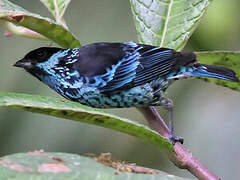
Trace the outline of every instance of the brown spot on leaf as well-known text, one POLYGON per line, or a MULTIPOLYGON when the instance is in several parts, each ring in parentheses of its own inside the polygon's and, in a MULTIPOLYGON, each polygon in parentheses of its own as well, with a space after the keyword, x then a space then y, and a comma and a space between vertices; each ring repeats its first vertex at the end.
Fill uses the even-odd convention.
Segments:
MULTIPOLYGON (((15 15, 15 13, 11 14, 8 18, 10 21, 21 22, 24 20, 24 16, 22 15, 15 15)), ((14 10, 13 11, 14 13, 14 10)))
POLYGON ((28 167, 24 167, 24 166, 10 161, 8 160, 0 159, 0 164, 3 165, 3 166, 16 171, 23 172, 31 172, 32 170, 32 168, 28 167))
POLYGON ((46 153, 44 150, 40 149, 42 150, 38 150, 30 151, 27 153, 30 155, 41 156, 45 157, 44 156, 48 158, 49 158, 50 161, 51 159, 56 161, 59 162, 63 162, 63 160, 58 157, 51 155, 53 154, 46 153))
POLYGON ((94 157, 92 158, 96 160, 96 161, 105 165, 116 169, 118 171, 114 173, 116 174, 114 175, 119 175, 119 172, 132 172, 136 173, 151 174, 159 174, 159 172, 155 170, 139 166, 135 165, 137 164, 133 164, 125 163, 125 162, 113 159, 111 153, 102 153, 98 156, 94 156, 91 154, 90 153, 90 157, 94 157))
POLYGON ((65 172, 69 172, 72 170, 65 165, 61 163, 44 163, 42 164, 38 167, 38 172, 43 172, 41 173, 50 172, 54 173, 65 172))
POLYGON ((30 110, 32 108, 28 106, 25 107, 22 107, 26 110, 30 110))
POLYGON ((60 100, 62 102, 66 102, 64 100, 60 100))
POLYGON ((97 123, 104 123, 104 120, 96 118, 96 119, 93 120, 97 123))
POLYGON ((57 157, 52 157, 52 159, 59 162, 63 162, 63 160, 57 157))
POLYGON ((61 111, 64 116, 65 116, 69 113, 67 111, 63 110, 61 111))

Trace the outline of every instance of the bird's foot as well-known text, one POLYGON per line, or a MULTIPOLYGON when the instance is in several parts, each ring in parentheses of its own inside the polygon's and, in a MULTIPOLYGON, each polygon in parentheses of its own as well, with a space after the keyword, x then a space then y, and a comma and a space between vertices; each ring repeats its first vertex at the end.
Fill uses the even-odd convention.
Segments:
POLYGON ((179 136, 171 135, 169 139, 170 141, 173 145, 177 142, 180 142, 182 145, 184 142, 184 138, 179 136))

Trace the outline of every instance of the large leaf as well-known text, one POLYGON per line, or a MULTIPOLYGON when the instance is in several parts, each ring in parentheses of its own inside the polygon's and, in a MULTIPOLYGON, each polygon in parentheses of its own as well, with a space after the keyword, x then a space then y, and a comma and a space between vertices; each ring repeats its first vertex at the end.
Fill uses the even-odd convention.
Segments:
POLYGON ((4 27, 6 29, 5 34, 5 36, 9 37, 13 35, 17 35, 18 36, 30 38, 43 40, 47 40, 47 38, 36 32, 22 26, 18 26, 10 22, 4 20, 0 20, 0 25, 4 27))
POLYGON ((130 0, 131 4, 132 11, 134 16, 134 19, 138 33, 139 41, 143 43, 172 48, 178 50, 182 49, 196 26, 198 21, 200 20, 206 9, 212 0, 130 0))
MULTIPOLYGON (((197 54, 197 57, 198 61, 202 63, 216 65, 226 67, 231 69, 235 71, 237 75, 238 78, 240 78, 240 52, 199 52, 195 54, 197 54)), ((214 78, 200 78, 210 82, 212 82, 219 85, 230 88, 236 90, 240 91, 240 83, 236 83, 227 81, 221 80, 214 78)))
POLYGON ((80 46, 80 44, 78 40, 67 30, 61 25, 56 23, 51 20, 50 19, 41 17, 40 15, 31 13, 20 7, 6 0, 0 0, 0 19, 2 19, 6 21, 8 21, 17 25, 23 26, 36 32, 42 35, 55 42, 61 46, 67 48, 81 47, 80 46))
MULTIPOLYGON (((150 1, 146 0, 130 0, 139 39, 139 41, 143 43, 155 45, 172 48, 177 50, 181 50, 183 48, 198 22, 206 10, 208 6, 213 0, 154 0, 150 1)), ((206 52, 204 53, 197 53, 198 59, 201 63, 220 65, 234 70, 240 78, 240 57, 238 52, 206 52)), ((199 78, 207 81, 216 83, 216 84, 236 90, 240 90, 240 84, 217 79, 213 78, 199 78)))
POLYGON ((104 163, 107 162, 110 166, 110 167, 104 165, 98 162, 91 158, 72 154, 62 153, 46 153, 42 151, 35 151, 33 152, 16 154, 0 158, 0 180, 38 180, 42 179, 61 180, 91 180, 95 179, 102 180, 149 180, 147 179, 156 180, 183 180, 185 179, 156 170, 140 167, 134 165, 128 164, 124 164, 118 161, 111 161, 111 159, 98 159, 97 160, 104 163), (139 171, 132 171, 131 166, 132 168, 139 171), (114 168, 111 167, 111 164, 113 165, 114 168))
POLYGON ((60 117, 81 122, 93 124, 123 132, 147 141, 158 146, 164 150, 168 152, 173 152, 173 146, 168 140, 164 138, 154 131, 145 126, 129 120, 105 113, 102 111, 85 106, 84 106, 79 103, 72 102, 64 100, 57 98, 45 97, 33 95, 10 93, 0 92, 0 106, 4 106, 8 107, 21 109, 33 112, 45 114, 57 117, 60 117))

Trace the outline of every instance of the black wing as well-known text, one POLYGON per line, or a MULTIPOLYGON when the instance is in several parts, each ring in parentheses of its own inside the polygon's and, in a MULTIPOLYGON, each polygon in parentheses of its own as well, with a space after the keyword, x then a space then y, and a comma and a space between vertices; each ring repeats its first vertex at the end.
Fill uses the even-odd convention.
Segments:
POLYGON ((140 63, 140 65, 137 69, 136 76, 133 81, 134 86, 137 86, 148 82, 158 78, 166 75, 177 70, 182 66, 186 66, 197 61, 196 60, 195 54, 191 53, 186 53, 176 52, 175 50, 171 49, 158 47, 147 45, 140 45, 142 44, 138 45, 142 47, 139 51, 141 55, 139 59, 140 63))
POLYGON ((94 79, 94 86, 98 87, 102 92, 107 92, 122 88, 129 88, 144 84, 167 74, 178 69, 181 66, 186 65, 190 63, 194 63, 196 59, 193 53, 180 53, 170 49, 147 45, 133 43, 132 41, 127 43, 97 43, 89 45, 84 46, 78 50, 77 61, 73 64, 73 68, 79 71, 80 75, 85 77, 89 79, 88 82, 92 79, 94 79))
POLYGON ((154 46, 140 44, 136 44, 134 51, 130 53, 127 57, 128 61, 124 58, 125 61, 117 68, 111 81, 110 81, 103 87, 99 89, 104 92, 113 91, 119 88, 123 89, 126 88, 130 88, 147 83, 162 76, 164 76, 172 72, 178 70, 182 66, 188 65, 196 62, 196 56, 192 53, 183 53, 177 52, 171 49, 158 47, 154 46))
MULTIPOLYGON (((121 43, 93 43, 95 44, 86 45, 79 49, 78 61, 74 64, 73 68, 78 70, 79 71, 81 75, 88 76, 93 76, 100 75, 105 73, 107 68, 111 68, 112 65, 116 65, 119 61, 125 57, 125 51, 122 49, 127 48, 121 43)), ((130 48, 129 51, 131 51, 130 48)))

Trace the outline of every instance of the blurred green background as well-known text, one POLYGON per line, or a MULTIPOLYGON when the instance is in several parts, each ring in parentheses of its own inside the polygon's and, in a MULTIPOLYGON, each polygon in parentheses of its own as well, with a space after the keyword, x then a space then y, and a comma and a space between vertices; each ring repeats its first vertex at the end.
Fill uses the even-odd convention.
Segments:
MULTIPOLYGON (((4 108, 0 108, 0 156, 8 154, 38 149, 44 149, 45 151, 77 153, 77 154, 111 152, 115 158, 145 166, 158 169, 184 177, 192 177, 187 171, 176 168, 157 147, 130 136, 121 133, 95 126, 37 114, 4 108)), ((240 123, 239 119, 240 93, 198 80, 179 80, 168 89, 167 96, 173 99, 175 105, 174 118, 176 122, 176 134, 185 137, 185 146, 214 172, 223 179, 240 179, 240 139, 240 123)), ((91 1, 87 0, 75 1, 71 2, 65 16, 66 21, 72 31, 80 40, 82 44, 86 44, 101 41, 119 42, 128 41, 137 41, 136 31, 134 26, 130 8, 129 0, 122 1, 118 0, 97 0, 91 1)), ((185 50, 197 51, 204 50, 240 50, 240 21, 239 0, 218 0, 213 2, 209 9, 188 43, 185 50)), ((11 65, 31 50, 43 46, 48 46, 50 42, 15 37, 7 38, 3 36, 4 30, 0 28, 0 41, 1 45, 0 52, 1 63, 0 78, 0 90, 14 92, 46 95, 47 96, 58 96, 57 94, 21 69, 15 68, 11 65)), ((30 11, 51 17, 46 8, 38 1, 20 0, 10 0, 30 11)), ((139 112, 132 108, 130 109, 120 109, 106 110, 108 112, 147 124, 139 112)), ((164 118, 167 112, 159 108, 164 118)))

